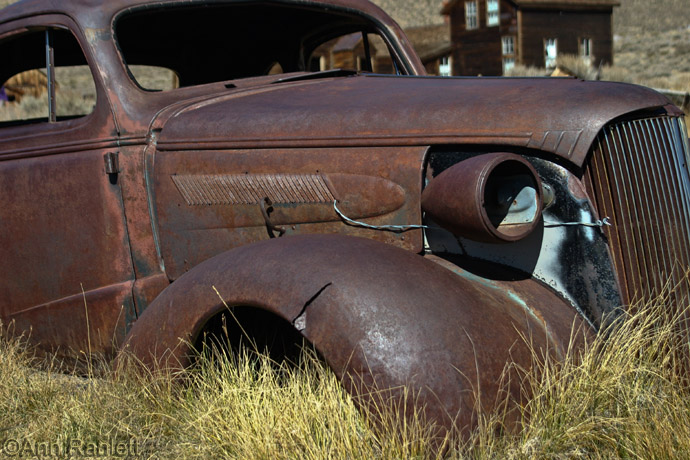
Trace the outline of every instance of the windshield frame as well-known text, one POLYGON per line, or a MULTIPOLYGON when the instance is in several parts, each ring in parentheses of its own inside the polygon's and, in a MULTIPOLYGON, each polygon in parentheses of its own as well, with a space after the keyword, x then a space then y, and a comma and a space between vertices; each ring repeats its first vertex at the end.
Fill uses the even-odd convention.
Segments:
MULTIPOLYGON (((131 82, 139 89, 146 92, 160 92, 142 88, 132 74, 120 44, 118 29, 119 22, 133 14, 144 14, 148 12, 170 10, 181 8, 228 7, 245 5, 272 6, 309 10, 316 14, 330 14, 352 18, 351 24, 343 23, 340 31, 347 29, 351 32, 373 33, 379 36, 385 44, 394 68, 398 75, 415 75, 424 74, 424 68, 418 60, 417 55, 413 54, 416 61, 402 58, 413 51, 402 31, 385 13, 380 17, 368 14, 364 11, 351 7, 340 6, 324 0, 234 0, 216 1, 192 0, 190 1, 176 1, 158 2, 154 4, 133 6, 122 10, 113 16, 111 24, 113 41, 117 50, 119 58, 131 82), (355 24, 361 21, 361 27, 355 24)), ((334 33, 322 28, 302 36, 303 42, 324 41, 334 33)), ((261 74, 244 76, 239 78, 213 79, 207 82, 188 84, 172 90, 182 89, 209 83, 219 83, 261 77, 261 74)), ((278 79, 282 76, 295 73, 295 70, 273 75, 278 79)), ((142 62, 134 62, 130 65, 153 65, 142 62)), ((312 73, 306 68, 296 72, 312 73)), ((312 46, 310 52, 317 48, 312 46)), ((379 8, 370 4, 375 9, 379 8)))

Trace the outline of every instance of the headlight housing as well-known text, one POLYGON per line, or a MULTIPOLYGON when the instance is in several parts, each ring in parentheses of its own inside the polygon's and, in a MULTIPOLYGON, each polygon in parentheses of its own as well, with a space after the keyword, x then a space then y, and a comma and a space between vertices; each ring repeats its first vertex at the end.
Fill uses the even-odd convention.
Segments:
POLYGON ((503 152, 498 152, 470 158, 454 165, 441 173, 429 183, 422 194, 422 208, 432 220, 455 235, 478 241, 495 243, 517 241, 529 235, 539 222, 542 209, 542 190, 540 178, 531 164, 517 154, 503 152))

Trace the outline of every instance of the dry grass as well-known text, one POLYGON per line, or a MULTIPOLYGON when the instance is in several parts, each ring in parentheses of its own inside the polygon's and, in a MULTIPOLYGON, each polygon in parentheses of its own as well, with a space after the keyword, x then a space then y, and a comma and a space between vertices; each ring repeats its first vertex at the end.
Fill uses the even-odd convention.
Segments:
MULTIPOLYGON (((369 459, 438 458, 430 432, 422 422, 403 423, 393 414, 375 414, 386 421, 376 429, 369 416, 358 411, 333 374, 309 352, 305 354, 299 366, 278 366, 265 356, 248 351, 240 360, 206 354, 198 367, 183 374, 149 373, 127 363, 116 373, 106 364, 95 365, 92 377, 85 378, 35 370, 37 363, 21 342, 3 337, 0 346, 0 441, 19 440, 28 446, 59 445, 66 449, 77 440, 83 443, 133 445, 142 458, 322 459, 327 458, 369 459)), ((444 452, 443 458, 510 459, 675 458, 690 451, 690 390, 685 374, 676 371, 687 368, 688 343, 678 332, 679 317, 669 313, 665 299, 639 307, 637 312, 598 336, 582 355, 572 351, 564 362, 555 362, 535 352, 533 370, 522 371, 524 392, 533 396, 521 409, 523 428, 518 432, 505 432, 501 414, 489 414, 467 444, 444 452)), ((57 369, 57 362, 48 362, 48 368, 57 369)))
POLYGON ((690 11, 687 0, 624 0, 620 8, 615 9, 614 18, 614 62, 617 67, 625 70, 634 82, 651 87, 690 92, 690 11))
POLYGON ((690 15, 687 0, 621 0, 621 6, 614 9, 614 29, 617 34, 627 35, 647 31, 662 32, 687 27, 690 23, 690 15))
POLYGON ((679 333, 682 315, 672 314, 665 298, 660 298, 654 302, 641 306, 636 313, 601 333, 580 358, 570 355, 565 362, 559 363, 534 355, 539 372, 529 372, 523 385, 532 398, 522 410, 524 429, 516 435, 494 436, 501 426, 501 419, 489 420, 477 436, 477 458, 514 458, 600 459, 617 458, 643 459, 678 458, 690 452, 690 390, 687 377, 689 367, 687 334, 679 333))
MULTIPOLYGON (((42 446, 53 446, 62 453, 70 452, 70 446, 107 445, 134 446, 134 453, 144 458, 207 459, 223 458, 246 459, 316 459, 429 458, 433 456, 428 433, 423 425, 406 425, 396 420, 394 415, 384 416, 383 429, 375 429, 357 409, 351 398, 345 394, 334 375, 312 353, 306 352, 299 366, 277 366, 264 355, 248 352, 238 360, 225 357, 201 359, 199 367, 184 373, 144 372, 137 366, 128 362, 117 372, 104 363, 99 363, 90 377, 84 378, 55 372, 60 367, 56 362, 35 361, 21 342, 3 337, 0 346, 0 449, 16 441, 25 446, 25 455, 42 446), (35 370, 47 367, 48 372, 35 370)), ((0 458, 8 457, 13 452, 0 450, 0 458)), ((123 457, 111 452, 110 459, 123 457)))
POLYGON ((681 91, 690 92, 690 38, 690 28, 686 27, 662 32, 652 31, 641 31, 635 34, 623 35, 617 35, 614 46, 616 67, 624 69, 634 82, 648 86, 681 91))

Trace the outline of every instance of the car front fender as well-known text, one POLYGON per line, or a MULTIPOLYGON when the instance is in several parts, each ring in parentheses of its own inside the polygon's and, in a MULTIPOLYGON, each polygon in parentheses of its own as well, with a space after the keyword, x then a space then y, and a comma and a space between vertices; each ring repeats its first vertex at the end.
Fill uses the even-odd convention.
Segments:
POLYGON ((515 381, 507 388, 502 388, 499 382, 506 363, 513 360, 525 368, 531 364, 530 345, 560 354, 564 343, 568 343, 573 323, 578 321, 575 311, 549 290, 530 279, 514 282, 496 281, 480 277, 441 260, 435 261, 382 243, 355 237, 336 235, 303 235, 269 240, 234 249, 206 261, 178 279, 160 295, 133 325, 123 348, 131 350, 147 364, 162 360, 166 363, 189 364, 190 345, 208 320, 225 308, 221 298, 230 306, 248 306, 268 310, 289 322, 314 345, 351 393, 365 397, 358 402, 366 405, 375 403, 373 393, 362 395, 370 389, 411 388, 415 405, 422 408, 426 417, 446 428, 468 428, 476 424, 476 408, 491 409, 501 388, 519 397, 520 391, 515 381))

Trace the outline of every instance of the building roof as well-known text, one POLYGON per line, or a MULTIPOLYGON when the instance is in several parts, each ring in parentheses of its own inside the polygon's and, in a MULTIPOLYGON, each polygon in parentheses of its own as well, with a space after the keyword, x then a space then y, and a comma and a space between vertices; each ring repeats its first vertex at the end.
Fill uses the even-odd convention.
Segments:
POLYGON ((342 51, 351 50, 358 46, 362 39, 362 33, 353 33, 344 36, 339 39, 332 47, 332 51, 337 52, 342 51))
MULTIPOLYGON (((509 0, 519 7, 523 7, 545 9, 560 9, 564 8, 581 9, 588 8, 601 9, 603 8, 608 9, 616 6, 620 6, 620 0, 509 0)), ((447 15, 454 6, 462 0, 450 0, 443 5, 442 10, 442 14, 447 15)))

